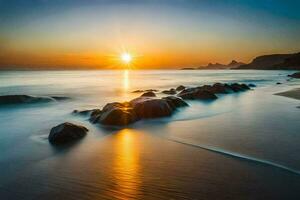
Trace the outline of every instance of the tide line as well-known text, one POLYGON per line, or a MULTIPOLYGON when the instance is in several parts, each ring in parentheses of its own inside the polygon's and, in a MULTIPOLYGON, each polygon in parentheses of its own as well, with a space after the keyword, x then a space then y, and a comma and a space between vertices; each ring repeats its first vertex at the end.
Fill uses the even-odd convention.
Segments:
POLYGON ((246 155, 233 152, 217 148, 209 146, 203 145, 194 144, 178 140, 170 138, 164 137, 162 137, 170 141, 185 145, 202 149, 220 154, 238 159, 244 160, 255 163, 277 168, 294 174, 300 175, 300 171, 281 164, 276 163, 271 161, 266 160, 253 157, 246 155))

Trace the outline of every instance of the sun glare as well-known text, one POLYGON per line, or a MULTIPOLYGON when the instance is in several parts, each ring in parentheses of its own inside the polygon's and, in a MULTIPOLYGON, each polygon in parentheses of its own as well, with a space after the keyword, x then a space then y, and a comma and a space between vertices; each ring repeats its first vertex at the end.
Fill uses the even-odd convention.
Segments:
POLYGON ((121 55, 121 59, 124 63, 129 64, 131 62, 132 58, 132 56, 128 53, 124 53, 121 55))

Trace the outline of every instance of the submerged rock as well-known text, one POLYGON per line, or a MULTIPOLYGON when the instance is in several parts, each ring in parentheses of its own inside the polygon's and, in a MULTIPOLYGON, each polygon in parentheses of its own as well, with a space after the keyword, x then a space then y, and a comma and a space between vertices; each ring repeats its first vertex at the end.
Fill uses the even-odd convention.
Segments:
POLYGON ((71 99, 69 98, 71 97, 59 96, 52 96, 50 97, 58 101, 67 100, 71 99))
POLYGON ((88 129, 87 128, 83 126, 77 125, 67 122, 60 124, 59 125, 52 128, 48 137, 49 142, 53 144, 65 144, 79 139, 85 136, 88 131, 88 129))
POLYGON ((50 97, 39 97, 27 95, 2 95, 4 96, 0 96, 0 105, 3 104, 15 104, 30 103, 47 102, 53 101, 54 99, 50 97))
POLYGON ((300 78, 300 72, 297 72, 295 73, 287 76, 294 78, 300 78))
POLYGON ((256 85, 252 83, 248 84, 249 87, 256 87, 256 85))
POLYGON ((95 110, 96 109, 92 109, 90 110, 73 110, 72 114, 73 113, 76 114, 85 115, 89 114, 95 110))
POLYGON ((0 105, 3 104, 18 104, 35 103, 42 103, 49 102, 57 100, 64 100, 69 99, 68 97, 64 97, 52 96, 53 97, 45 96, 40 96, 22 95, 4 95, 0 96, 0 105))
POLYGON ((143 97, 156 97, 156 94, 154 92, 150 91, 145 93, 144 93, 140 96, 143 97))

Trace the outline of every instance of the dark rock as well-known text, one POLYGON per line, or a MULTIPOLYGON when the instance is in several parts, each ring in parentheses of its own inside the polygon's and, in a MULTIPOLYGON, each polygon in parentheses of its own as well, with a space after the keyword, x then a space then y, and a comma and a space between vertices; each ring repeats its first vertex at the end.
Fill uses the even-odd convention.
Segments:
POLYGON ((251 83, 247 85, 250 87, 256 87, 256 85, 251 83))
POLYGON ((166 90, 162 91, 162 93, 170 95, 172 95, 176 94, 176 90, 173 88, 169 89, 171 90, 166 90))
POLYGON ((100 109, 95 109, 91 112, 90 116, 90 120, 89 118, 90 122, 94 123, 98 122, 101 116, 102 112, 100 109))
POLYGON ((138 117, 138 118, 142 119, 143 118, 155 118, 169 116, 171 115, 173 110, 172 109, 169 105, 166 100, 162 99, 151 98, 147 97, 138 97, 140 98, 133 99, 130 103, 132 106, 138 117))
POLYGON ((242 84, 234 83, 228 86, 235 92, 238 92, 247 90, 251 89, 245 84, 242 84))
POLYGON ((231 90, 229 86, 226 84, 219 83, 215 83, 215 84, 211 86, 209 85, 205 85, 197 88, 199 89, 203 89, 215 94, 226 94, 231 90))
POLYGON ((124 126, 135 122, 138 120, 137 116, 135 112, 132 108, 126 107, 122 107, 116 106, 115 108, 111 108, 111 109, 104 112, 101 115, 98 122, 105 125, 109 125, 124 126))
POLYGON ((144 93, 140 96, 143 97, 156 97, 156 94, 154 92, 150 91, 145 93, 144 93))
POLYGON ((182 85, 181 85, 177 87, 176 90, 177 91, 181 91, 185 89, 186 87, 182 85))
POLYGON ((88 131, 88 130, 86 127, 77 125, 67 122, 66 122, 52 128, 48 137, 49 142, 53 144, 63 144, 71 142, 81 138, 85 136, 88 131))
POLYGON ((187 88, 183 90, 178 94, 179 97, 182 93, 183 94, 196 91, 198 88, 187 88))
POLYGON ((294 78, 300 78, 300 72, 297 72, 295 73, 287 76, 294 78))
POLYGON ((100 123, 106 125, 124 126, 134 122, 138 120, 138 119, 135 112, 131 106, 128 102, 121 103, 117 102, 113 102, 115 103, 109 103, 104 106, 102 110, 96 110, 92 112, 90 117, 90 121, 94 123, 100 123))
POLYGON ((53 98, 49 97, 39 97, 27 95, 2 95, 4 96, 0 96, 0 105, 3 104, 14 104, 31 103, 35 103, 48 102, 53 101, 53 98))
POLYGON ((166 100, 169 105, 173 110, 179 107, 184 107, 189 105, 185 102, 185 101, 178 97, 172 96, 168 96, 166 97, 161 98, 165 100, 166 100))
POLYGON ((281 82, 278 82, 276 83, 277 85, 282 84, 281 82))
POLYGON ((199 89, 197 89, 193 91, 179 94, 178 96, 182 98, 183 99, 187 99, 192 100, 196 99, 201 100, 212 100, 217 99, 217 96, 213 93, 207 90, 198 88, 199 89))

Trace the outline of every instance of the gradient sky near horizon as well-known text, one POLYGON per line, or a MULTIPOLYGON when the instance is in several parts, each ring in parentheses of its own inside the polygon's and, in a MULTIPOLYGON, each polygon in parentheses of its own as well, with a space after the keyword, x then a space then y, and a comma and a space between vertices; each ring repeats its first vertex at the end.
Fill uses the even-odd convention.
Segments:
POLYGON ((279 53, 288 53, 300 51, 300 1, 284 0, 192 0, 70 0, 0 0, 0 68, 100 68, 118 68, 122 67, 118 59, 122 51, 127 51, 135 55, 134 64, 136 68, 172 68, 198 66, 213 62, 227 63, 234 59, 245 62, 250 62, 256 55, 279 53))

